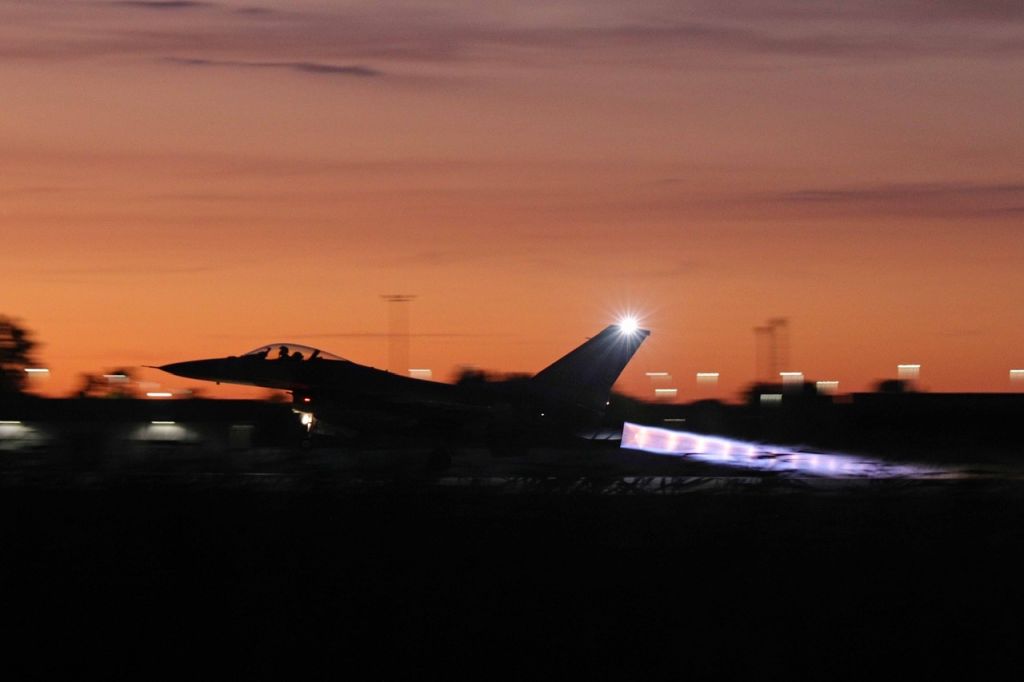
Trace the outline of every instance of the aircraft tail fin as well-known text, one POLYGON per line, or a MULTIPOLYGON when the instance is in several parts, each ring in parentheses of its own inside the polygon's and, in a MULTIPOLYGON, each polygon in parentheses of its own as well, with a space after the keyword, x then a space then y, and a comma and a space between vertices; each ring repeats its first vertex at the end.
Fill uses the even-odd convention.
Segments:
POLYGON ((604 408, 612 386, 644 340, 650 335, 650 331, 643 329, 627 330, 617 325, 611 325, 534 376, 530 382, 546 401, 564 404, 599 412, 604 408))

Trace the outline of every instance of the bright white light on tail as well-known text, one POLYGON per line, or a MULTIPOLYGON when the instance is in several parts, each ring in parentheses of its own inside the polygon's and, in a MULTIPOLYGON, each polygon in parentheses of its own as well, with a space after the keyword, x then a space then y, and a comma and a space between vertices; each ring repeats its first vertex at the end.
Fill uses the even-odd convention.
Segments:
POLYGON ((639 330, 639 322, 635 316, 630 315, 620 318, 618 325, 623 334, 631 335, 635 333, 639 330))

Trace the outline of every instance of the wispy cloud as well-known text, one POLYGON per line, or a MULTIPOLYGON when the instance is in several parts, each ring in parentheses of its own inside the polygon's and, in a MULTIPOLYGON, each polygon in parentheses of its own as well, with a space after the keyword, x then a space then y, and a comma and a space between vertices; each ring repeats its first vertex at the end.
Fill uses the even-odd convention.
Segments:
POLYGON ((498 334, 447 332, 437 332, 394 334, 382 332, 324 332, 322 333, 290 334, 294 338, 306 339, 325 338, 388 338, 394 336, 410 338, 478 338, 498 336, 498 334))
POLYGON ((968 215, 987 216, 1017 215, 1021 212, 1024 199, 1024 183, 985 183, 949 182, 945 183, 895 183, 864 187, 840 188, 811 188, 779 193, 770 197, 768 201, 797 206, 827 208, 831 210, 856 210, 861 211, 960 216, 968 215))
MULTIPOLYGON (((281 338, 287 338, 299 340, 332 339, 385 339, 395 336, 420 339, 479 338, 489 338, 507 336, 506 334, 492 333, 432 332, 397 334, 386 332, 352 331, 340 331, 338 332, 322 332, 300 333, 289 332, 282 334, 267 334, 266 337, 281 338)), ((208 334, 208 337, 229 339, 242 338, 252 338, 254 334, 230 333, 208 334)))
POLYGON ((66 276, 75 276, 114 277, 128 275, 183 275, 204 273, 214 271, 218 268, 206 265, 184 266, 160 266, 146 267, 130 265, 115 266, 88 267, 52 268, 39 271, 41 275, 62 277, 66 276))
POLYGON ((0 196, 7 197, 32 196, 56 194, 68 192, 85 191, 85 187, 57 186, 30 186, 28 187, 17 187, 0 190, 0 196))
POLYGON ((624 270, 613 274, 634 281, 640 279, 652 280, 661 279, 674 279, 692 275, 707 264, 697 260, 684 260, 679 262, 666 264, 657 262, 650 267, 643 267, 624 270))
POLYGON ((134 8, 160 10, 187 10, 213 7, 214 3, 195 0, 112 0, 106 4, 113 6, 130 7, 134 8))
POLYGON ((163 57, 164 61, 184 66, 205 67, 227 67, 251 69, 274 69, 287 70, 316 75, 332 76, 374 77, 384 75, 381 71, 360 65, 340 65, 325 63, 298 61, 258 61, 254 62, 230 60, 220 60, 197 58, 163 57))
POLYGON ((810 3, 785 0, 739 3, 743 11, 717 2, 679 8, 654 2, 596 13, 577 3, 559 3, 563 10, 553 15, 512 17, 488 11, 488 5, 418 11, 368 4, 325 9, 290 8, 286 10, 190 0, 113 0, 104 6, 175 13, 179 20, 157 28, 134 21, 113 22, 110 12, 83 13, 62 20, 55 31, 50 20, 60 7, 47 5, 25 20, 41 33, 34 40, 8 41, 0 50, 0 56, 66 59, 111 55, 153 56, 186 52, 198 63, 290 69, 297 72, 342 75, 373 75, 368 67, 337 65, 333 61, 368 60, 456 64, 493 61, 517 65, 590 62, 594 63, 657 62, 678 67, 718 68, 729 60, 753 57, 787 60, 895 60, 933 56, 991 58, 1024 55, 1019 28, 1024 19, 1024 4, 1017 2, 914 2, 876 2, 810 3))
POLYGON ((896 183, 870 187, 829 189, 807 189, 779 194, 781 200, 795 202, 854 202, 900 201, 939 198, 945 199, 956 198, 997 198, 1010 196, 1017 197, 1024 196, 1024 183, 1002 183, 992 184, 970 183, 916 183, 900 184, 896 183))
POLYGON ((929 24, 975 22, 979 23, 1024 21, 1024 5, 1014 0, 821 0, 814 2, 803 0, 731 0, 728 4, 713 0, 698 0, 696 13, 710 12, 724 19, 739 20, 755 18, 760 20, 779 21, 876 22, 911 24, 929 24))

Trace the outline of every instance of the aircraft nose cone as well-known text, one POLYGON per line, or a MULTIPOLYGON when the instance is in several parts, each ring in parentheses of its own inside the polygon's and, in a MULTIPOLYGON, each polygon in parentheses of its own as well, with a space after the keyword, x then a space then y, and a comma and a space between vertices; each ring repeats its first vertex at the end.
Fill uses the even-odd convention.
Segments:
POLYGON ((161 370, 179 376, 196 379, 203 379, 213 374, 214 366, 211 364, 217 361, 205 360, 198 360, 166 364, 158 367, 161 370))

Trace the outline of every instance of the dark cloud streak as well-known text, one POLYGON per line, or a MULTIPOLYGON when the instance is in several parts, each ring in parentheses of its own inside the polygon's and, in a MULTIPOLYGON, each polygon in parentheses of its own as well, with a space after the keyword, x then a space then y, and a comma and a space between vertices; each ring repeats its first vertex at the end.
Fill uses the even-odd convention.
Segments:
POLYGON ((785 202, 806 203, 834 203, 847 202, 852 203, 886 201, 900 201, 933 198, 981 198, 988 199, 1004 197, 1024 197, 1024 183, 983 184, 979 183, 909 183, 907 184, 891 184, 860 188, 822 189, 808 189, 779 194, 778 198, 785 202))
POLYGON ((197 58, 163 57, 162 61, 184 66, 205 67, 225 67, 251 69, 276 69, 287 70, 316 75, 363 77, 376 77, 384 75, 381 71, 360 65, 339 65, 315 62, 297 61, 268 61, 252 62, 232 60, 217 60, 197 58))
POLYGON ((770 203, 810 208, 819 208, 834 212, 850 211, 871 213, 934 216, 994 218, 1019 216, 1022 210, 1021 203, 1024 199, 1024 183, 894 183, 860 188, 815 188, 779 193, 769 198, 770 203))
POLYGON ((161 10, 183 10, 204 9, 214 7, 214 3, 195 0, 113 0, 107 4, 114 6, 127 7, 142 9, 161 10))

